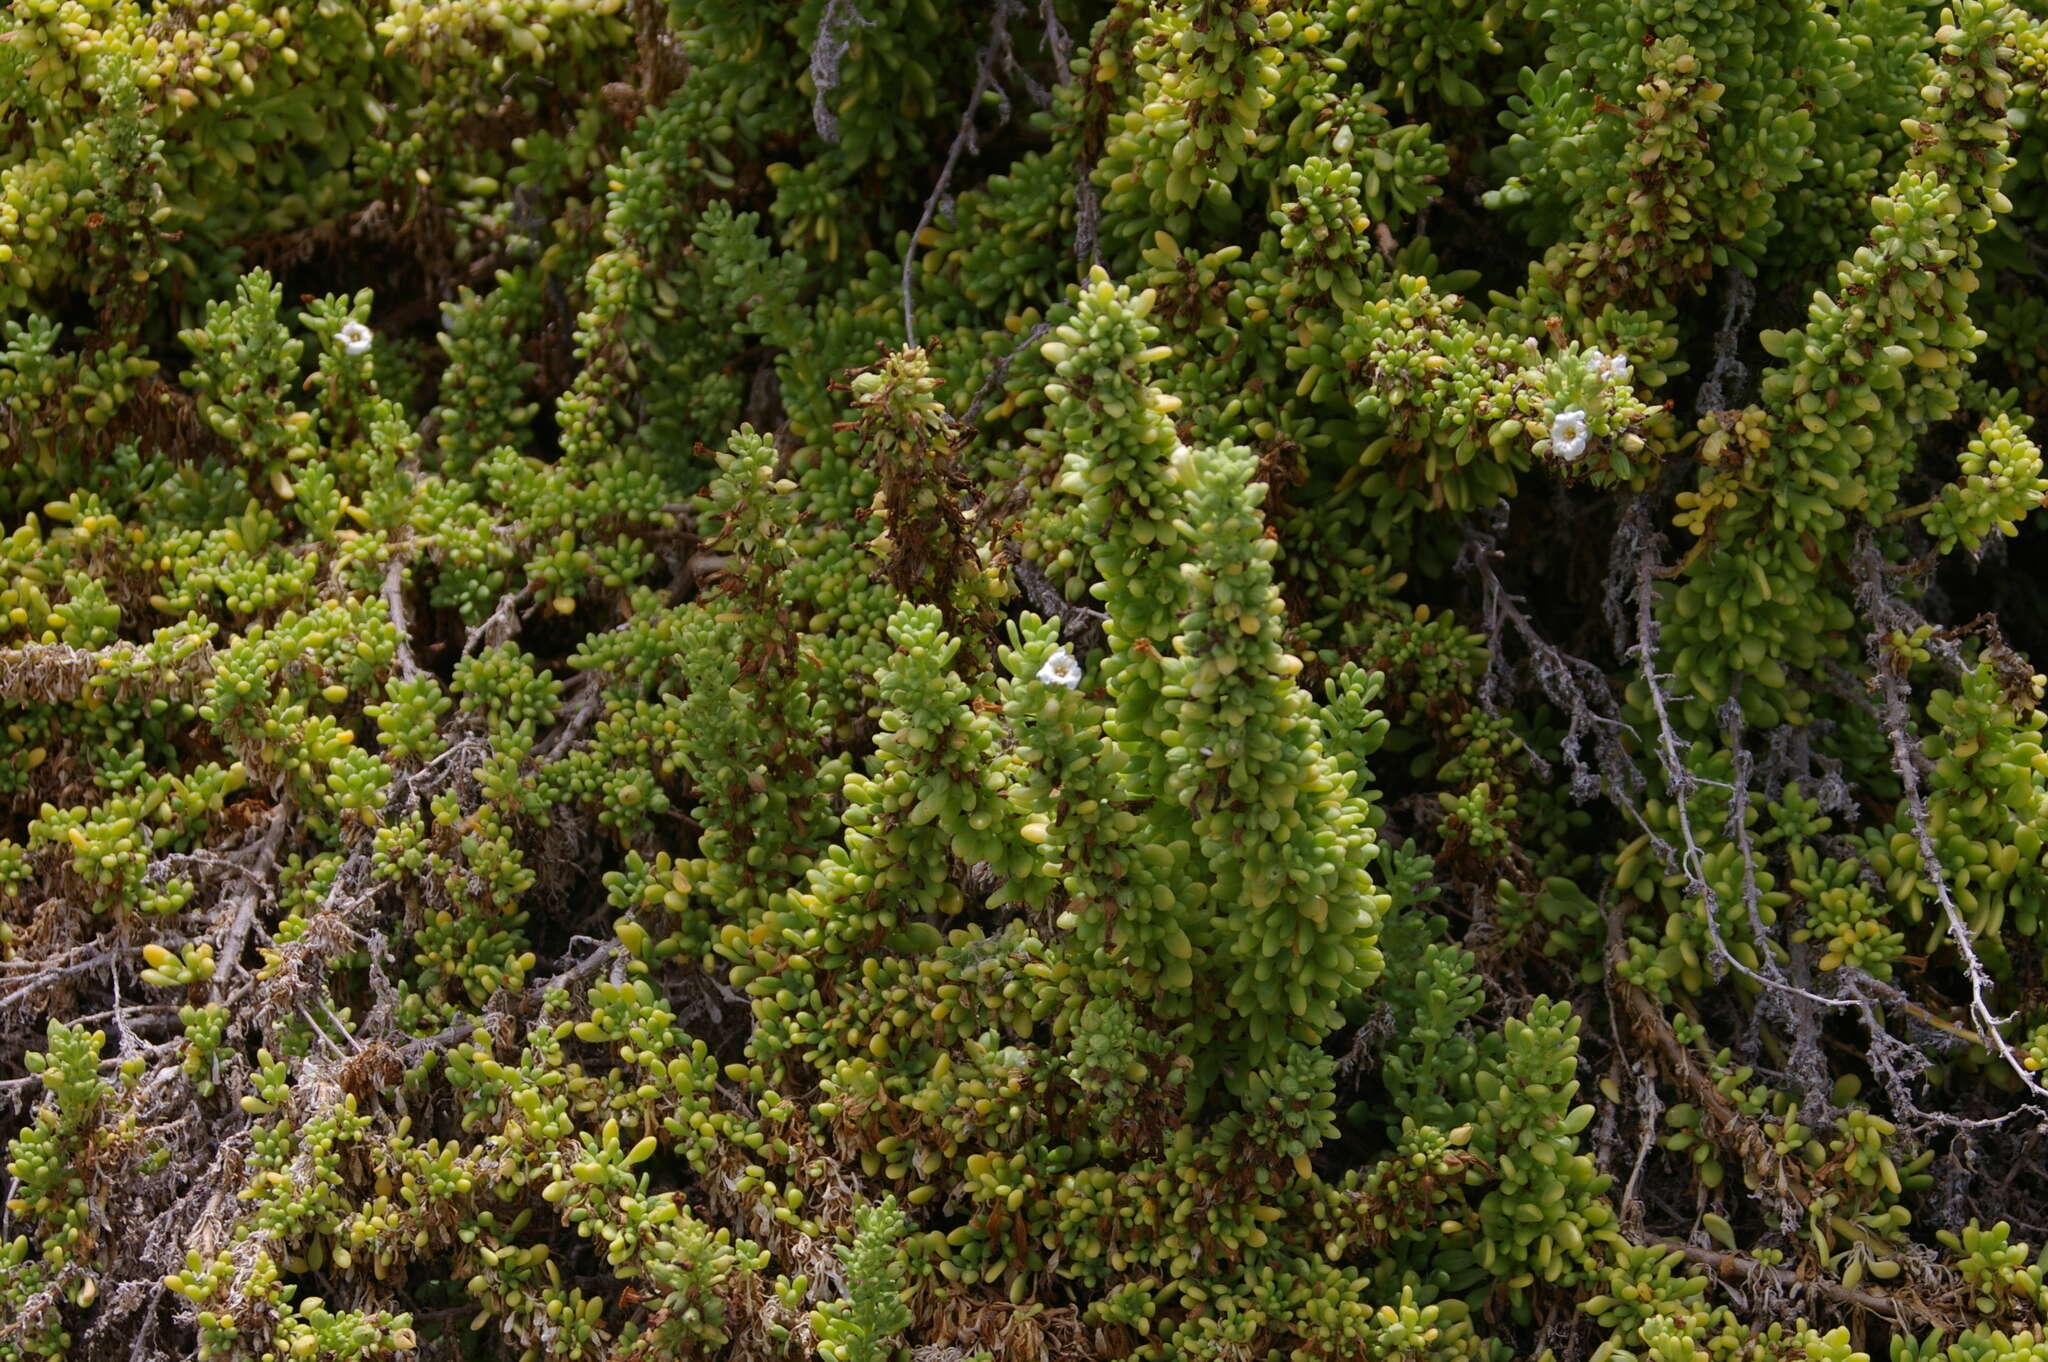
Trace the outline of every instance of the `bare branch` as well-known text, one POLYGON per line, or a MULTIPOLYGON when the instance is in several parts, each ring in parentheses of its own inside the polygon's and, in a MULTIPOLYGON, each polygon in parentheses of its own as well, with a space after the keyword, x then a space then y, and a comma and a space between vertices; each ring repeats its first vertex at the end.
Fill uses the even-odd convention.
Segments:
POLYGON ((1665 1015, 1648 993, 1621 974, 1621 967, 1626 961, 1619 909, 1607 913, 1607 961, 1610 990, 1620 999, 1637 1040, 1648 1047, 1665 1073, 1701 1111, 1701 1128, 1717 1146, 1734 1156, 1753 1178, 1759 1193, 1778 1203, 1777 1210, 1795 1224, 1802 1220, 1812 1197, 1795 1162, 1778 1153, 1772 1141, 1716 1085, 1674 1033, 1665 1015))
POLYGON ((500 597, 490 615, 478 625, 468 631, 462 652, 462 657, 469 657, 481 647, 496 647, 517 634, 521 626, 520 610, 533 599, 535 592, 534 584, 530 582, 515 594, 509 593, 500 597))
POLYGON ((223 1003, 230 985, 240 968, 241 956, 257 911, 272 894, 270 879, 283 835, 290 822, 290 804, 282 802, 273 808, 264 834, 245 854, 248 864, 242 867, 250 882, 236 900, 236 911, 225 932, 217 956, 217 971, 213 981, 212 1000, 215 1004, 223 1003))
MULTIPOLYGON (((1017 12, 1019 0, 998 0, 990 23, 991 32, 978 57, 976 80, 968 95, 960 124, 937 179, 906 246, 901 278, 902 304, 906 348, 917 345, 914 320, 913 271, 920 237, 932 222, 963 153, 978 149, 975 122, 983 94, 996 86, 997 73, 1011 53, 1009 26, 1017 12)), ((1004 117, 1009 105, 1004 100, 1004 117)))
POLYGON ((94 972, 101 966, 114 958, 114 951, 103 949, 94 955, 84 960, 64 965, 51 965, 39 969, 35 977, 0 998, 0 1013, 54 987, 67 979, 94 972))
POLYGON ((1690 1261, 1710 1269, 1726 1283, 1764 1278, 1789 1295, 1807 1294, 1833 1304, 1863 1311, 1909 1330, 1919 1331, 1931 1328, 1951 1331, 1963 1328, 1973 1319, 1960 1300, 1947 1312, 1924 1299, 1916 1290, 1884 1292, 1871 1288, 1848 1288, 1835 1281, 1805 1278, 1790 1268, 1765 1264, 1742 1254, 1657 1238, 1649 1242, 1682 1254, 1690 1261))
MULTIPOLYGON (((1092 166, 1083 164, 1076 186, 1077 218, 1073 253, 1075 258, 1091 266, 1099 263, 1100 200, 1092 178, 1092 166)), ((1056 82, 1063 83, 1073 77, 1074 56, 1071 42, 1057 15, 1056 0, 1039 0, 1047 45, 1053 56, 1056 69, 1056 82)))
POLYGON ((1755 299, 1755 289, 1750 277, 1739 268, 1727 270, 1721 325, 1716 333, 1714 346, 1715 360, 1697 393, 1695 405, 1701 415, 1729 407, 1732 394, 1741 394, 1748 385, 1748 369, 1738 358, 1738 348, 1747 331, 1747 324, 1755 299))
POLYGON ((605 694, 596 672, 583 672, 570 685, 576 693, 567 712, 557 728, 535 747, 533 754, 534 760, 544 760, 573 746, 588 725, 605 707, 605 694))
POLYGON ((1858 602, 1872 627, 1866 641, 1866 651, 1882 703, 1881 713, 1891 749, 1893 767, 1901 782, 1906 813, 1922 863, 1921 872, 1943 912, 1949 938, 1961 961, 1971 990, 1970 1012, 1983 1041, 2008 1067, 2026 1091, 2036 1098, 2048 1099, 2048 1094, 1998 1029, 2012 1018, 1996 1016, 1988 1000, 1994 984, 1974 947, 1971 932, 1952 893, 1932 836, 1920 781, 1904 677, 1886 653, 1886 636, 1896 627, 1904 606, 1891 598, 1883 583, 1883 561, 1870 526, 1859 529, 1852 565, 1856 575, 1858 602))
MULTIPOLYGON (((1528 654, 1527 669, 1541 693, 1566 717, 1567 729, 1561 751, 1571 774, 1571 794, 1582 802, 1599 794, 1603 778, 1618 799, 1639 797, 1644 781, 1621 742, 1623 735, 1634 737, 1634 730, 1618 717, 1606 674, 1592 662, 1566 654, 1540 634, 1523 609, 1521 599, 1504 588, 1492 564, 1503 556, 1495 544, 1506 528, 1507 508, 1504 502, 1495 511, 1493 525, 1485 533, 1468 522, 1460 527, 1465 542, 1455 566, 1473 574, 1480 583, 1486 631, 1492 643, 1487 672, 1480 688, 1480 702, 1491 712, 1497 712, 1506 665, 1505 635, 1511 630, 1528 654), (1594 739, 1597 773, 1587 764, 1581 752, 1588 738, 1594 739)), ((1549 776, 1548 763, 1532 750, 1526 753, 1544 777, 1549 776)))
POLYGON ((400 676, 410 679, 420 672, 411 649, 412 627, 404 597, 404 575, 410 559, 404 554, 395 554, 387 565, 382 587, 382 597, 397 633, 395 660, 400 676))
POLYGON ((826 102, 839 84, 841 63, 850 44, 849 31, 872 26, 873 22, 862 15, 850 0, 829 0, 823 14, 810 52, 809 73, 814 87, 813 120, 819 136, 828 143, 836 145, 839 140, 838 119, 826 102))
MULTIPOLYGON (((1638 528, 1640 547, 1635 566, 1635 644, 1627 651, 1637 662, 1657 725, 1653 747, 1662 766, 1679 827, 1678 869, 1686 881, 1686 892, 1703 903, 1705 922, 1717 960, 1764 988, 1786 991, 1809 1003, 1830 1008, 1858 1009, 1856 1000, 1826 997, 1767 976, 1736 959, 1727 946, 1721 930, 1719 897, 1705 874, 1705 855, 1692 830, 1690 802, 1704 782, 1687 765, 1683 755, 1689 744, 1679 737, 1673 724, 1665 683, 1669 678, 1657 671, 1655 662, 1659 644, 1659 628, 1655 614, 1655 584, 1664 543, 1663 536, 1638 528)), ((1625 517, 1647 517, 1646 498, 1637 497, 1625 517)), ((1760 939, 1757 943, 1760 959, 1768 950, 1768 942, 1760 939)), ((1745 861, 1745 876, 1753 876, 1753 866, 1745 861)))
MULTIPOLYGON (((1674 853, 1652 834, 1668 864, 1686 879, 1687 894, 1700 900, 1716 961, 1760 986, 1790 1025, 1796 1052, 1819 1046, 1817 1008, 1857 1011, 1869 1036, 1871 1060, 1902 1122, 1962 1129, 1995 1126, 2024 1115, 2048 1120, 2048 1113, 2031 1103, 1989 1120, 1975 1121, 1920 1109, 1912 1100, 1898 1067, 1924 1068, 1913 1049, 1889 1034, 1875 1004, 1909 1002, 1904 995, 1859 970, 1847 968, 1832 972, 1844 987, 1844 996, 1828 997, 1787 979, 1770 956, 1756 901, 1754 853, 1743 822, 1751 767, 1742 747, 1739 711, 1721 711, 1737 761, 1731 795, 1730 833, 1742 855, 1745 898, 1764 974, 1733 957, 1721 930, 1719 897, 1704 873, 1705 858, 1692 829, 1689 801, 1703 782, 1684 762, 1685 742, 1675 733, 1666 681, 1654 666, 1658 644, 1654 584, 1661 572, 1662 537, 1648 528, 1645 498, 1637 498, 1627 512, 1616 542, 1634 550, 1635 644, 1625 651, 1637 661, 1657 724, 1654 746, 1671 790, 1681 846, 1674 853)), ((1918 801, 1918 775, 1905 729, 1903 697, 1896 699, 1899 722, 1887 722, 1925 858, 1933 865, 1933 882, 1972 974, 1973 1015, 1990 1040, 1983 1042, 2013 1065, 2030 1093, 2048 1098, 1996 1031, 1984 998, 1990 980, 1967 944, 1967 935, 1933 855, 1923 807, 1918 801)), ((1879 621, 1890 620, 1905 607, 1882 596, 1880 559, 1872 541, 1859 556, 1859 566, 1876 587, 1864 587, 1865 613, 1879 621)), ((1954 1035, 1961 1030, 1912 1004, 1909 1013, 1932 1030, 1954 1035)), ((1871 644, 1877 674, 1888 689, 1901 685, 1879 655, 1876 634, 1871 644)), ((1802 1085, 1810 1098, 1819 1081, 1808 1072, 1802 1085)))
POLYGON ((961 420, 963 424, 971 426, 993 397, 1015 360, 1044 336, 1050 329, 1050 322, 1041 321, 1030 329, 1015 346, 998 360, 978 390, 961 420))
MULTIPOLYGON (((1017 555, 1012 571, 1014 579, 1026 599, 1043 618, 1060 620, 1062 638, 1073 643, 1084 655, 1105 651, 1107 647, 1105 628, 1107 617, 1104 612, 1068 602, 1036 563, 1017 555)), ((1007 546, 1015 556, 1015 544, 1007 546)))

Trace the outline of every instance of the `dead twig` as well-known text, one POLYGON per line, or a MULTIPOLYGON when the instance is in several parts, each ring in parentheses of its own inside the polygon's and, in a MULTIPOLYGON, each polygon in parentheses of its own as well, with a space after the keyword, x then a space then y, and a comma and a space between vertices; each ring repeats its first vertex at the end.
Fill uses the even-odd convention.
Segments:
POLYGON ((1736 1159, 1762 1194, 1774 1197, 1781 1215, 1794 1222, 1802 1222, 1813 1196, 1790 1161, 1780 1155, 1761 1129, 1722 1092, 1677 1037, 1659 1006, 1644 990, 1620 973, 1626 958, 1618 908, 1607 913, 1607 970, 1610 990, 1619 999, 1637 1040, 1647 1047, 1665 1073, 1701 1111, 1701 1128, 1716 1145, 1736 1159))
POLYGON ((1068 602, 1037 564, 1016 554, 1015 544, 1006 546, 1014 559, 1012 574, 1019 589, 1033 608, 1044 618, 1058 620, 1061 624, 1061 638, 1074 644, 1083 657, 1107 651, 1106 628, 1107 617, 1104 612, 1068 602))
MULTIPOLYGON (((1622 744, 1623 735, 1634 738, 1634 730, 1618 716, 1607 677, 1595 663, 1567 654, 1543 637, 1523 609, 1521 599, 1505 589, 1493 565, 1502 555, 1496 544, 1506 527, 1507 507, 1505 501, 1496 508, 1493 525, 1485 533, 1469 523, 1461 526, 1464 544, 1455 565, 1479 579, 1486 630, 1493 644, 1478 698, 1490 712, 1498 712, 1505 664, 1507 633, 1512 632, 1528 655, 1527 668, 1540 692, 1566 717, 1567 731, 1560 752, 1571 773, 1571 794, 1582 802, 1599 794, 1603 779, 1616 798, 1637 799, 1645 782, 1622 744), (1597 772, 1583 759, 1583 745, 1593 739, 1597 772)), ((1549 776, 1549 763, 1535 751, 1524 749, 1541 776, 1549 776)))
POLYGON ((826 143, 836 145, 839 140, 839 122, 827 102, 839 84, 841 64, 850 44, 848 32, 872 26, 872 21, 863 16, 850 0, 830 0, 819 20, 818 30, 809 55, 809 73, 814 87, 813 120, 817 132, 826 143))
MULTIPOLYGON (((1656 669, 1660 632, 1655 612, 1655 583, 1660 571, 1664 538, 1647 526, 1647 498, 1636 497, 1624 517, 1624 526, 1635 520, 1627 536, 1638 545, 1634 570, 1635 642, 1626 652, 1638 665, 1657 726, 1652 745, 1662 767, 1678 826, 1680 846, 1676 850, 1677 870, 1685 877, 1687 894, 1703 903, 1705 923, 1717 961, 1767 990, 1781 990, 1811 1004, 1834 1009, 1858 1009, 1856 1000, 1826 997, 1761 973, 1735 957, 1726 944, 1720 922, 1721 902, 1705 871, 1706 857, 1693 831, 1690 803, 1703 785, 1714 784, 1690 770, 1683 754, 1690 744, 1679 737, 1671 716, 1666 683, 1670 678, 1656 669)), ((1769 947, 1761 938, 1756 943, 1760 959, 1769 947)), ((1673 855, 1667 845, 1660 847, 1668 865, 1673 855)))
POLYGON ((244 853, 249 864, 236 866, 250 881, 236 900, 235 913, 222 937, 210 999, 216 1004, 223 1003, 239 969, 242 952, 259 909, 272 893, 270 878, 275 867, 277 852, 290 821, 290 805, 282 802, 272 809, 264 835, 244 853))
POLYGON ((571 683, 570 688, 575 694, 570 707, 558 726, 534 749, 533 758, 537 761, 544 761, 573 746, 581 737, 583 732, 605 707, 606 697, 597 672, 583 672, 571 683))
MULTIPOLYGON (((1871 528, 1866 523, 1858 533, 1852 564, 1856 576, 1858 603, 1871 626, 1865 647, 1881 703, 1881 715, 1890 746, 1893 767, 1902 784, 1902 800, 1920 857, 1922 876, 1943 912, 1948 937, 1964 969, 1971 993, 1969 1009, 1981 1039, 2033 1097, 2048 1100, 2048 1093, 1998 1029, 2012 1019, 1996 1015, 1988 1002, 1994 984, 1974 946, 1971 932, 1952 893, 1932 837, 1911 728, 1905 680, 1886 652, 1887 635, 1897 630, 1913 631, 1902 604, 1894 601, 1883 585, 1884 565, 1871 528)), ((2048 1117, 2029 1104, 2037 1120, 2048 1117)))
POLYGON ((1966 1327, 1972 1318, 1959 1301, 1947 1312, 1913 1292, 1844 1286, 1839 1282, 1804 1277, 1792 1269, 1766 1264, 1743 1254, 1657 1238, 1647 1242, 1682 1254, 1687 1260, 1707 1268, 1726 1283, 1768 1280, 1784 1295, 1804 1295, 1882 1318, 1902 1328, 1917 1332, 1933 1329, 1953 1331, 1966 1327))
POLYGON ((461 656, 467 659, 481 647, 495 647, 507 641, 519 632, 522 624, 521 609, 535 598, 535 585, 529 581, 518 593, 510 593, 500 596, 490 616, 467 632, 461 656))
MULTIPOLYGON (((975 124, 983 94, 998 87, 996 75, 1006 61, 1012 60, 1009 27, 1017 11, 1019 0, 998 0, 990 22, 990 34, 978 57, 975 82, 968 95, 960 124, 935 183, 906 246, 901 275, 902 305, 906 348, 916 346, 913 291, 913 272, 919 240, 934 219, 962 155, 979 147, 975 124)), ((1008 102, 1005 98, 998 125, 1007 120, 1008 102)))
MULTIPOLYGON (((1100 207, 1099 195, 1092 179, 1092 166, 1084 163, 1076 187, 1077 217, 1073 254, 1076 259, 1092 266, 1100 262, 1099 241, 1100 207)), ((1074 57, 1071 41, 1058 17, 1056 0, 1040 0, 1040 10, 1047 45, 1054 59, 1056 83, 1064 83, 1073 76, 1074 57)))
POLYGON ((1040 321, 1008 352, 997 360, 990 373, 976 392, 965 414, 961 419, 963 424, 971 427, 1003 381, 1015 359, 1040 340, 1050 329, 1050 322, 1040 321))
POLYGON ((404 596, 404 575, 410 559, 404 554, 395 554, 386 567, 382 588, 382 597, 397 634, 395 662, 401 676, 409 679, 420 673, 411 647, 412 627, 404 596))
POLYGON ((4 1012, 38 994, 52 989, 67 979, 94 972, 115 957, 111 950, 103 950, 88 959, 67 965, 45 967, 34 978, 0 998, 0 1012, 4 1012))

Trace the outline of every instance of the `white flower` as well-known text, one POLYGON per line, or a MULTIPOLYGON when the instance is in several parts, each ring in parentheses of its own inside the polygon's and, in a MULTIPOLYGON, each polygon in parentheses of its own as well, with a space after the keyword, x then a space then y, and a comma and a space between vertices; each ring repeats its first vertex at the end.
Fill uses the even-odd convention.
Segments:
POLYGON ((1585 411, 1575 408, 1560 413, 1554 418, 1550 431, 1551 451, 1564 461, 1575 461, 1584 451, 1588 430, 1585 411))
POLYGON ((1532 355, 1537 354, 1540 350, 1540 344, 1537 338, 1533 336, 1525 337, 1524 344, 1527 349, 1532 355))
POLYGON ((1061 647, 1052 654, 1036 674, 1037 680, 1043 684, 1063 686, 1070 689, 1077 688, 1082 678, 1082 668, 1076 659, 1061 647))
POLYGON ((1632 373, 1632 366, 1625 356, 1617 354, 1610 356, 1597 349, 1590 349, 1586 355, 1590 371, 1596 377, 1606 382, 1623 383, 1629 381, 1632 373))
POLYGON ((373 342, 373 333, 364 325, 355 321, 349 321, 341 326, 336 335, 348 355, 362 355, 369 351, 373 342))

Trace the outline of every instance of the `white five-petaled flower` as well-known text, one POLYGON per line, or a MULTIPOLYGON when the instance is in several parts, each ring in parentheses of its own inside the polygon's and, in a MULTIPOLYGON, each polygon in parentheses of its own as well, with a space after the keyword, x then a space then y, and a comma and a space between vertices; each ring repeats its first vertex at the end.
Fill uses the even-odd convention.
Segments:
POLYGON ((1616 383, 1627 383, 1632 376, 1632 366, 1624 355, 1607 355, 1595 348, 1586 352, 1591 372, 1600 379, 1616 383))
POLYGON ((1035 675, 1042 684, 1062 686, 1071 689, 1078 688, 1082 678, 1082 669, 1077 660, 1062 647, 1051 655, 1035 675))
POLYGON ((1554 419, 1550 429, 1550 439, 1553 453, 1562 460, 1574 461, 1583 453, 1588 433, 1585 411, 1575 408, 1559 413, 1554 419))
POLYGON ((341 326, 336 334, 347 354, 361 355, 370 351, 373 341, 373 333, 361 323, 351 320, 341 326))

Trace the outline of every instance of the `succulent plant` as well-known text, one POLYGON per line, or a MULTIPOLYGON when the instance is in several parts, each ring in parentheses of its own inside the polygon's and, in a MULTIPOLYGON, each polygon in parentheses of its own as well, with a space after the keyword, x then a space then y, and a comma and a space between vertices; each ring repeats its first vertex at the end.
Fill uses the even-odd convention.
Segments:
POLYGON ((0 31, 0 866, 0 1357, 751 1359, 1921 1359, 2048 1358, 2037 1126, 2048 1110, 2048 781, 2037 564, 2048 166, 2036 137, 2048 25, 2008 0, 1744 5, 1346 0, 801 0, 409 0, 384 6, 16 0, 0 31))

